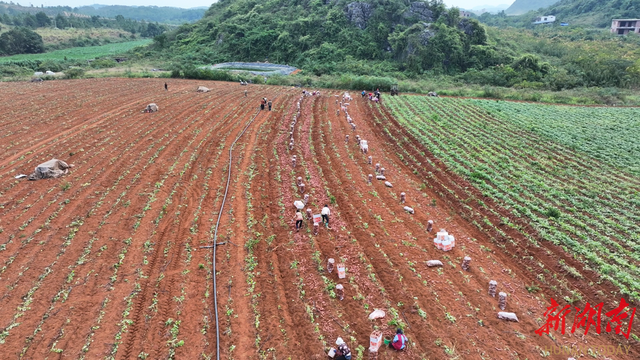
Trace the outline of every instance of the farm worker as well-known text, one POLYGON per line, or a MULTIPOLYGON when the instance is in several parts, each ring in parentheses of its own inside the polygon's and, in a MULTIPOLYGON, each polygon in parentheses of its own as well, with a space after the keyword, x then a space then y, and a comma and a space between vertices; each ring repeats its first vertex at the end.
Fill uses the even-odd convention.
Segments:
POLYGON ((361 94, 363 98, 366 96, 366 92, 363 90, 361 94))
POLYGON ((328 228, 329 224, 329 220, 330 210, 327 204, 325 204, 321 212, 323 224, 325 224, 325 220, 326 221, 326 225, 328 228))
POLYGON ((264 97, 261 101, 260 107, 262 111, 263 110, 265 109, 265 102, 264 97))
POLYGON ((338 337, 337 341, 336 339, 336 344, 338 347, 336 354, 335 360, 351 360, 351 352, 349 348, 341 337, 338 337))
POLYGON ((404 350, 406 348, 406 344, 408 340, 404 334, 403 333, 402 329, 398 328, 392 342, 389 345, 392 349, 400 351, 400 350, 404 350))
POLYGON ((165 90, 169 91, 168 90, 168 85, 165 81, 164 86, 165 90))
POLYGON ((27 178, 30 180, 35 180, 51 178, 58 178, 67 173, 70 168, 74 167, 73 163, 70 165, 63 161, 56 159, 52 159, 44 163, 40 164, 36 167, 34 172, 27 178))
POLYGON ((268 101, 268 108, 270 112, 272 108, 272 101, 268 101))
POLYGON ((247 97, 248 93, 246 89, 244 92, 245 97, 247 97))
POLYGON ((296 231, 299 231, 302 226, 303 222, 303 216, 300 210, 297 210, 295 216, 296 225, 295 223, 296 231))

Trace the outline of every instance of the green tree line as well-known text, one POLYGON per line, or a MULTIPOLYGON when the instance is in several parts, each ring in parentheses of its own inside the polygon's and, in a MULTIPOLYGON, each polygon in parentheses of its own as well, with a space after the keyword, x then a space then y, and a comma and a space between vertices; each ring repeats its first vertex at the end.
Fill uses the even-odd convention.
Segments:
POLYGON ((33 29, 45 27, 52 27, 60 29, 75 28, 110 28, 119 29, 150 38, 160 35, 168 29, 168 26, 155 23, 128 19, 121 15, 117 15, 114 19, 109 19, 98 16, 84 17, 72 16, 66 16, 60 13, 54 17, 50 17, 45 13, 41 11, 34 14, 24 12, 11 15, 4 13, 0 16, 0 22, 6 25, 10 25, 29 28, 33 29))
POLYGON ((39 11, 45 12, 48 16, 54 16, 60 13, 73 13, 82 15, 97 16, 114 19, 117 15, 126 14, 127 18, 140 21, 155 22, 166 24, 181 24, 187 22, 193 22, 199 20, 204 14, 206 8, 196 8, 188 9, 173 7, 143 6, 123 6, 119 5, 97 6, 82 6, 78 7, 62 6, 42 6, 38 7, 30 6, 22 6, 11 1, 0 1, 0 13, 7 13, 10 15, 15 15, 21 13, 29 13, 34 14, 39 11))

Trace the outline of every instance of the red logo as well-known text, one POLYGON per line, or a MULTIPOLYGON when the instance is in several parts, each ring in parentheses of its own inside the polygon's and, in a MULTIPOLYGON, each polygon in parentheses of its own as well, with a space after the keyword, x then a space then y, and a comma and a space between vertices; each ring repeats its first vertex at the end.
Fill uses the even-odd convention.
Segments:
MULTIPOLYGON (((629 339, 634 316, 637 308, 631 308, 623 312, 630 305, 622 298, 618 307, 604 314, 611 319, 607 322, 606 329, 607 332, 615 331, 616 334, 621 334, 627 339, 629 339), (628 325, 625 333, 622 329, 624 323, 628 317, 628 325)), ((588 334, 589 330, 593 327, 599 335, 601 332, 601 315, 603 303, 592 307, 588 302, 583 310, 575 306, 576 312, 571 330, 572 333, 581 328, 585 328, 584 335, 588 334)), ((548 319, 542 327, 534 332, 539 335, 548 334, 553 327, 556 332, 560 326, 561 334, 565 334, 566 317, 572 310, 570 304, 562 307, 551 297, 551 306, 546 309, 544 316, 548 319)))

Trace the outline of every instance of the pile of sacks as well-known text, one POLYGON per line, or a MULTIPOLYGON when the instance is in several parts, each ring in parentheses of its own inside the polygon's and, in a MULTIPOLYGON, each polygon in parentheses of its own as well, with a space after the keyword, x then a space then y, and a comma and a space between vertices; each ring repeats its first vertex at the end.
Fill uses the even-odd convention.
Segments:
POLYGON ((455 240, 454 236, 449 234, 446 230, 442 229, 438 232, 437 231, 437 236, 434 240, 434 245, 439 249, 444 251, 448 251, 452 250, 455 246, 455 240))

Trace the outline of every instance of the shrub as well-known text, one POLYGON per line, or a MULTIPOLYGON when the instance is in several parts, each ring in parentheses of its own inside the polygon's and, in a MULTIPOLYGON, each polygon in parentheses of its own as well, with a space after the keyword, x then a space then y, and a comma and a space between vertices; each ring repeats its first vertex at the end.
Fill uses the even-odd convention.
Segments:
POLYGON ((8 55, 19 54, 30 54, 43 53, 45 50, 43 40, 41 36, 28 28, 21 27, 17 27, 9 31, 0 35, 0 52, 8 55))
POLYGON ((476 180, 482 181, 483 180, 488 180, 490 179, 487 175, 482 172, 478 171, 475 171, 470 174, 470 178, 476 180))
POLYGON ((71 68, 65 71, 65 77, 68 79, 82 78, 85 74, 85 73, 84 69, 80 68, 71 68))
POLYGON ((238 81, 238 78, 239 77, 228 71, 205 69, 198 68, 194 67, 186 67, 181 69, 179 68, 173 68, 171 71, 171 78, 180 78, 195 79, 204 80, 227 81, 231 81, 233 82, 238 81))
POLYGON ((561 214, 559 210, 555 208, 549 207, 545 212, 544 214, 549 217, 554 218, 556 219, 560 217, 561 214))
POLYGON ((27 76, 33 74, 33 70, 27 67, 17 65, 13 64, 2 64, 0 67, 0 77, 8 77, 23 76, 27 76))
POLYGON ((42 72, 51 71, 55 72, 59 72, 63 70, 63 67, 61 63, 56 61, 50 60, 46 60, 41 63, 40 64, 37 69, 42 72))
POLYGON ((116 66, 116 61, 112 59, 97 59, 91 62, 91 67, 94 68, 100 69, 105 68, 111 68, 116 66))

